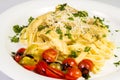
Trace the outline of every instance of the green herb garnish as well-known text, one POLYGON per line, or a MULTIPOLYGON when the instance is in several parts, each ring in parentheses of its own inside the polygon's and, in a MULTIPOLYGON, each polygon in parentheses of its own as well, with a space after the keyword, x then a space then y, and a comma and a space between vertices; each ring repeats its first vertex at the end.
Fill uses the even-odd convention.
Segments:
POLYGON ((67 18, 72 21, 75 19, 72 17, 67 18))
POLYGON ((115 32, 119 32, 120 30, 115 30, 115 32))
POLYGON ((68 30, 71 30, 73 28, 70 26, 66 26, 64 27, 68 30))
POLYGON ((102 37, 106 37, 106 34, 103 34, 102 37))
POLYGON ((17 43, 18 41, 19 43, 19 35, 23 28, 27 27, 25 26, 14 25, 13 28, 13 30, 16 34, 12 37, 10 37, 11 42, 17 43))
POLYGON ((28 20, 29 24, 35 19, 31 16, 30 17, 28 20))
POLYGON ((107 28, 108 30, 109 26, 110 25, 105 25, 104 22, 104 18, 102 19, 99 17, 94 16, 94 18, 95 20, 93 24, 97 26, 99 26, 103 28, 107 28))
POLYGON ((118 57, 118 56, 114 54, 114 57, 118 57))
POLYGON ((87 17, 88 15, 89 14, 85 11, 78 11, 78 12, 73 14, 74 17, 87 17))
POLYGON ((71 35, 70 30, 73 28, 70 26, 65 26, 65 27, 67 30, 65 36, 66 36, 70 39, 72 39, 72 33, 71 35))
POLYGON ((63 38, 63 34, 61 29, 58 27, 57 26, 56 33, 57 33, 61 36, 58 37, 61 39, 63 38))
POLYGON ((71 57, 76 58, 78 56, 76 52, 77 51, 72 50, 70 55, 68 56, 71 57))
POLYGON ((62 11, 65 10, 65 6, 68 4, 64 3, 66 4, 61 4, 58 9, 62 11))
POLYGON ((91 48, 92 47, 85 47, 84 52, 89 52, 91 48))
POLYGON ((111 32, 109 29, 108 32, 111 32))
POLYGON ((47 34, 51 32, 51 30, 48 30, 48 32, 47 30, 45 34, 47 34))
POLYGON ((28 25, 32 22, 32 20, 35 18, 31 17, 28 19, 29 24, 26 26, 22 25, 24 26, 16 25, 14 25, 13 28, 14 33, 17 33, 12 37, 10 37, 11 42, 17 43, 18 41, 19 43, 19 36, 21 35, 21 31, 25 28, 29 26, 28 25))
POLYGON ((120 64, 120 61, 116 62, 114 62, 114 64, 117 68, 120 64))
POLYGON ((62 30, 58 27, 57 27, 56 31, 58 34, 62 34, 62 30))
POLYGON ((12 37, 9 38, 11 38, 11 42, 17 43, 18 41, 19 43, 19 37, 16 35, 12 37))
POLYGON ((20 33, 22 30, 24 28, 18 25, 14 25, 13 27, 13 31, 16 33, 20 33))
POLYGON ((72 39, 72 34, 69 32, 68 32, 64 35, 66 36, 70 39, 72 39))
POLYGON ((46 26, 41 25, 38 27, 38 31, 40 31, 46 28, 46 26))

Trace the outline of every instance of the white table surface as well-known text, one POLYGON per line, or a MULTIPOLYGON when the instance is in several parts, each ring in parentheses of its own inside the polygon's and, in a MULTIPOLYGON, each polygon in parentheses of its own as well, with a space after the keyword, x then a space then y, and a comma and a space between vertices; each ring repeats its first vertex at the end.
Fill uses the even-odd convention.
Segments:
MULTIPOLYGON (((10 8, 11 7, 24 2, 29 1, 30 0, 0 0, 0 13, 1 13, 10 8)), ((100 80, 120 80, 120 74, 119 76, 120 72, 120 71, 117 72, 112 74, 101 78, 98 79, 100 80)), ((116 7, 119 7, 120 9, 120 0, 94 0, 92 1, 97 1, 101 2, 112 5, 116 7)), ((9 77, 2 72, 0 70, 0 80, 13 80, 13 79, 9 77)), ((21 78, 21 80, 22 80, 22 79, 21 78)))

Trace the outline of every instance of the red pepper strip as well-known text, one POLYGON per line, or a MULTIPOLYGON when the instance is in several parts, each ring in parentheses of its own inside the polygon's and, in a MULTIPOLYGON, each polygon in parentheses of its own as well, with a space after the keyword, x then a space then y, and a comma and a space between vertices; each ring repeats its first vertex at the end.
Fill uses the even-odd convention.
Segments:
POLYGON ((36 67, 35 65, 22 65, 23 67, 31 71, 34 71, 36 67))

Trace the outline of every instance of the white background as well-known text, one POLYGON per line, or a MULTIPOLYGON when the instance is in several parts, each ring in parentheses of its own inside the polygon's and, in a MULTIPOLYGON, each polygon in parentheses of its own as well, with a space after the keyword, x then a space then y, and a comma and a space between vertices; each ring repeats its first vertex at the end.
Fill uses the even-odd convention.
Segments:
MULTIPOLYGON (((0 13, 4 12, 5 10, 9 9, 10 7, 17 5, 17 4, 23 3, 23 2, 29 1, 29 0, 0 0, 0 13)), ((115 6, 115 7, 119 7, 120 8, 120 0, 93 0, 93 1, 98 1, 101 2, 115 6)), ((120 71, 116 73, 113 73, 112 75, 109 75, 102 78, 98 80, 120 80, 120 76, 118 74, 120 74, 120 71)), ((0 80, 14 80, 10 78, 0 71, 0 80)), ((52 1, 52 0, 51 1, 52 1)), ((53 0, 54 1, 54 0, 53 0)), ((21 80, 22 80, 22 79, 21 80)))

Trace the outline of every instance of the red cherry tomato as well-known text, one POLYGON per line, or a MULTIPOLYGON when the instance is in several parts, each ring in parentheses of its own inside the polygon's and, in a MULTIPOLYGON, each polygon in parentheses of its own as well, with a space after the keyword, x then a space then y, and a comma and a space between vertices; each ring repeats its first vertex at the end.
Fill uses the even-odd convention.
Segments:
POLYGON ((37 65, 36 66, 35 72, 37 72, 37 73, 42 75, 46 75, 46 70, 48 67, 47 63, 43 61, 39 61, 37 65))
POLYGON ((35 70, 36 66, 34 65, 22 65, 23 67, 31 71, 35 70))
POLYGON ((44 51, 42 55, 43 59, 47 62, 54 62, 56 60, 57 54, 56 50, 52 49, 48 49, 44 51))
POLYGON ((18 62, 21 60, 22 56, 26 49, 24 48, 20 48, 17 52, 14 57, 15 61, 18 62))
POLYGON ((23 48, 21 48, 16 52, 19 53, 25 53, 23 52, 27 49, 23 48))
POLYGON ((77 68, 69 68, 66 74, 65 73, 65 78, 68 80, 75 80, 82 76, 82 75, 81 71, 77 68))
POLYGON ((48 65, 45 61, 39 61, 39 62, 36 66, 36 67, 35 71, 39 74, 46 76, 52 77, 55 78, 63 79, 64 77, 64 73, 61 71, 53 68, 49 66, 48 65))
POLYGON ((62 62, 63 66, 63 70, 64 68, 65 70, 72 67, 77 67, 77 65, 76 61, 72 58, 68 58, 66 59, 62 62))
POLYGON ((64 73, 61 71, 57 69, 53 68, 49 66, 46 70, 46 74, 47 76, 55 78, 62 79, 64 78, 64 73))
POLYGON ((88 59, 86 59, 82 60, 78 65, 78 68, 82 71, 83 68, 85 68, 91 71, 92 70, 94 65, 92 61, 88 59))

